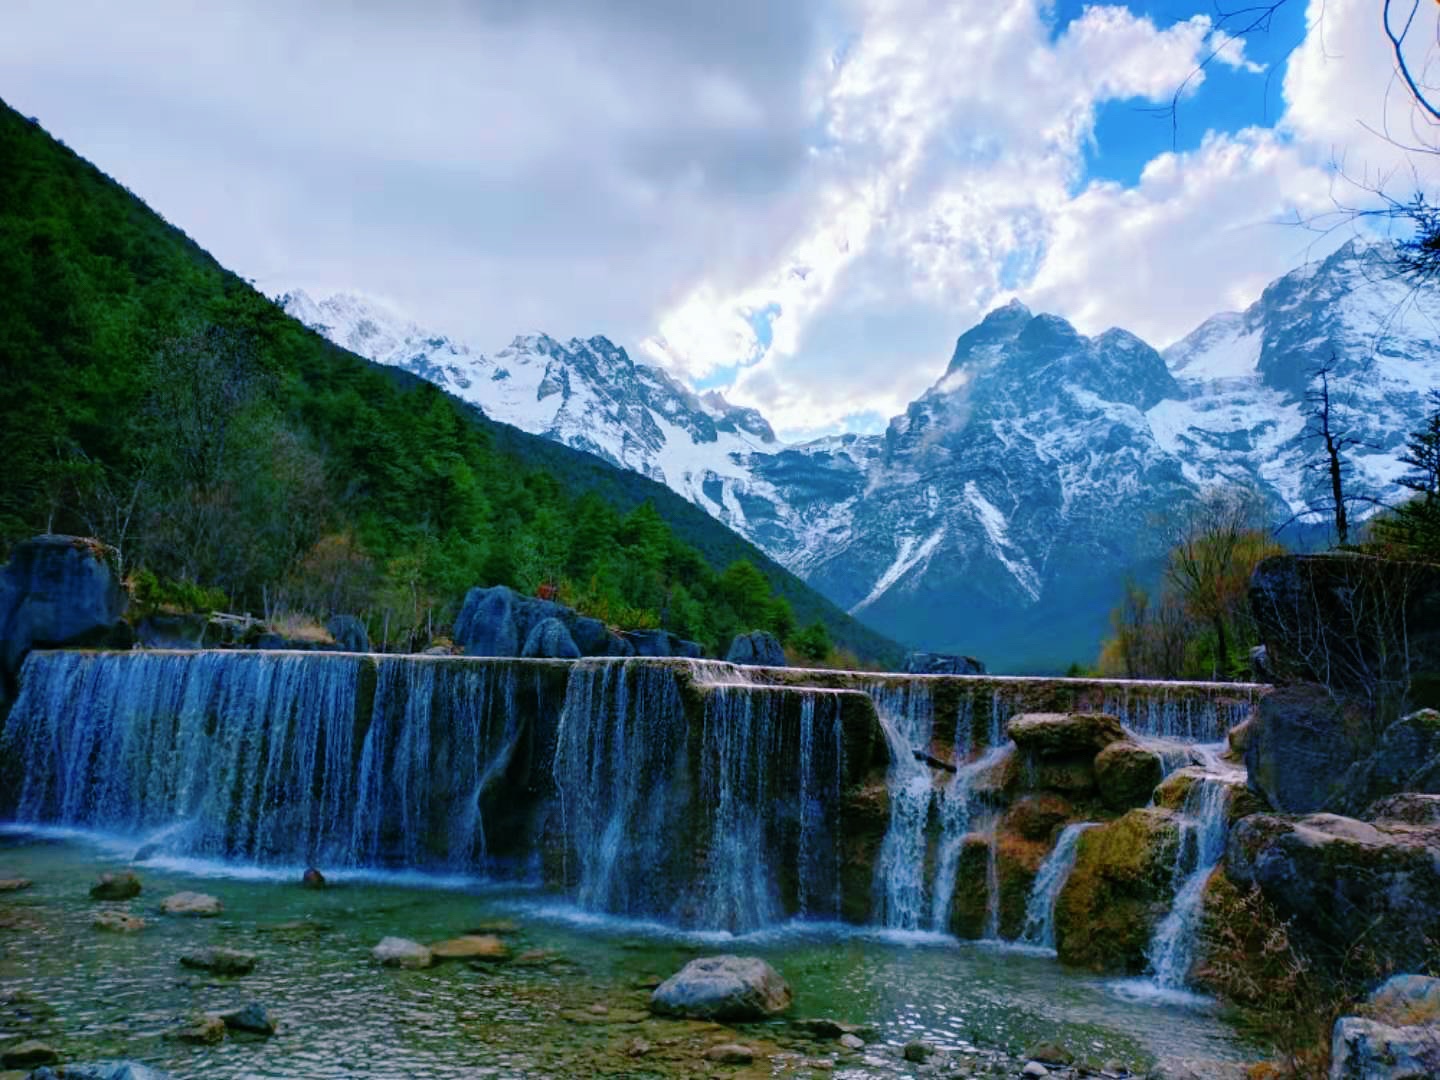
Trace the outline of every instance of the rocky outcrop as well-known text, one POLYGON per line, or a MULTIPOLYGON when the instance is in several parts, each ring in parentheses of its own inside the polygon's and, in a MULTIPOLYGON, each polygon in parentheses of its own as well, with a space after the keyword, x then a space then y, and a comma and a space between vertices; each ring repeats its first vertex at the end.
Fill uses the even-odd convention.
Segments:
POLYGON ((467 656, 566 658, 586 656, 701 656, 701 649, 696 643, 684 642, 664 630, 645 631, 624 635, 614 633, 599 620, 584 616, 554 601, 522 596, 506 586, 472 589, 468 592, 452 633, 458 646, 467 656))
POLYGON ((15 681, 24 658, 33 648, 129 646, 133 636, 122 618, 128 599, 119 579, 113 551, 97 541, 73 536, 42 535, 16 545, 0 576, 0 685, 6 696, 13 696, 15 681))
POLYGON ((1336 552, 1323 554, 1276 556, 1260 562, 1251 578, 1249 602, 1266 649, 1266 663, 1277 680, 1321 683, 1336 696, 1363 700, 1382 724, 1420 706, 1440 706, 1440 566, 1336 552))
POLYGON ((756 630, 745 634, 738 635, 732 640, 725 659, 734 664, 753 666, 784 667, 787 663, 783 647, 778 639, 767 631, 756 630))
POLYGON ((1119 740, 1108 745, 1095 757, 1094 764, 1097 785, 1101 799, 1110 809, 1120 811, 1144 805, 1149 802, 1156 787, 1163 779, 1163 765, 1159 755, 1129 740, 1119 740))
POLYGON ((547 617, 535 624, 526 637, 521 653, 522 657, 533 658, 576 659, 582 655, 569 630, 559 618, 547 617))
POLYGON ((1250 787, 1275 809, 1289 813, 1307 813, 1325 810, 1352 814, 1361 812, 1378 798, 1402 792, 1440 793, 1440 713, 1426 708, 1382 724, 1372 708, 1358 699, 1338 696, 1314 682, 1284 686, 1261 698, 1243 746, 1250 787))
POLYGON ((1174 886, 1174 869, 1181 834, 1174 813, 1158 807, 1134 809, 1115 821, 1088 830, 1079 838, 1075 865, 1057 900, 1055 916, 1056 949, 1061 962, 1100 971, 1142 972, 1146 965, 1145 951, 1157 922, 1165 914, 1174 886))
POLYGON ((1304 932, 1341 954, 1359 946, 1388 970, 1422 966, 1435 960, 1433 943, 1440 937, 1440 796, 1410 795, 1377 803, 1368 821, 1325 813, 1297 816, 1254 814, 1239 821, 1232 830, 1227 847, 1227 874, 1240 887, 1257 886, 1284 917, 1295 919, 1304 932))
POLYGON ((1125 739, 1125 733, 1118 719, 1108 714, 1028 713, 1016 717, 1008 723, 1007 734, 1022 752, 1047 756, 1088 753, 1093 756, 1114 742, 1125 739))
POLYGON ((920 652, 907 653, 904 669, 906 673, 915 674, 950 675, 984 675, 987 669, 982 661, 970 656, 955 654, 920 652))
POLYGON ((650 1009, 661 1015, 725 1021, 752 1021, 765 1020, 784 1013, 792 1004, 792 993, 789 986, 774 968, 760 958, 723 955, 693 960, 654 990, 650 1000, 650 1009))
POLYGON ((1357 1015, 1338 1019, 1333 1028, 1331 1080, 1409 1080, 1440 1075, 1440 979, 1414 975, 1397 975, 1386 981, 1369 997, 1357 1015))

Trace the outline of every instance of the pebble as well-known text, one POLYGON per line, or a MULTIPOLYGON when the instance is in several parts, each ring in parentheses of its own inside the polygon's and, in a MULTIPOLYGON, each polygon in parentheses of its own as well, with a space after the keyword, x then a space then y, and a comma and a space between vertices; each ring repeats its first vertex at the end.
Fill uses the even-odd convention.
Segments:
POLYGON ((274 1034, 276 1025, 264 1005, 253 1002, 233 1010, 218 1015, 228 1029, 267 1036, 274 1034))
POLYGON ((216 917, 223 911, 223 905, 219 899, 211 895, 190 891, 182 891, 166 897, 161 904, 161 910, 167 914, 200 917, 216 917))
POLYGON ((850 1050, 860 1050, 866 1045, 864 1040, 851 1033, 847 1032, 839 1036, 838 1040, 841 1045, 850 1050))
POLYGON ((257 959, 254 954, 227 948, 211 947, 196 950, 181 955, 179 962, 184 967, 210 971, 217 974, 230 975, 242 975, 250 973, 256 965, 257 959))
POLYGON ((747 1065, 752 1063, 754 1059, 754 1051, 750 1048, 736 1043, 724 1043, 709 1048, 705 1055, 706 1059, 714 1063, 737 1065, 747 1065))
POLYGON ((92 918, 92 927, 97 930, 119 933, 133 933, 144 929, 147 924, 143 918, 121 911, 108 910, 99 912, 92 918))

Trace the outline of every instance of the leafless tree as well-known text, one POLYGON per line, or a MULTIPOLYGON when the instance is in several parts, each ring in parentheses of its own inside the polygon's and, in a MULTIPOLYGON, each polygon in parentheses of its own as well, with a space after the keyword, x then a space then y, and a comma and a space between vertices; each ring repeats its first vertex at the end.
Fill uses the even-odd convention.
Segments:
POLYGON ((1383 505, 1367 493, 1354 491, 1349 484, 1354 470, 1348 453, 1355 448, 1369 446, 1357 432, 1354 423, 1354 410, 1346 402, 1335 399, 1330 380, 1338 365, 1338 358, 1332 353, 1331 357, 1311 370, 1310 386, 1305 395, 1307 426, 1301 437, 1302 442, 1316 447, 1317 453, 1304 467, 1321 477, 1315 496, 1295 518, 1322 514, 1332 519, 1339 546, 1347 546, 1350 535, 1350 505, 1357 503, 1383 505))

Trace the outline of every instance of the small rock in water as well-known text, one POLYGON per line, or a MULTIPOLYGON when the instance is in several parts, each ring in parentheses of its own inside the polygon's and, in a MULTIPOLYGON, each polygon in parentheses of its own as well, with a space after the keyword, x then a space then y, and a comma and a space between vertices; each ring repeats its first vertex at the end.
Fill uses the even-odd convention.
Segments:
POLYGON ((211 895, 190 891, 182 891, 166 897, 161 904, 161 910, 167 914, 200 917, 215 917, 222 913, 223 905, 219 899, 211 895))
POLYGON ((20 891, 29 888, 33 885, 33 881, 29 879, 21 877, 8 878, 0 879, 0 893, 20 891))
POLYGON ((182 954, 179 961, 181 965, 190 968, 204 970, 223 975, 242 975, 250 973, 256 965, 257 958, 251 953, 220 947, 207 947, 182 954))
POLYGON ((466 931, 466 935, 495 935, 514 934, 519 932, 521 928, 516 921, 509 919, 493 919, 478 924, 466 931))
POLYGON ((873 1041, 878 1038, 878 1031, 873 1025, 851 1024, 829 1018, 812 1018, 792 1022, 794 1026, 819 1039, 837 1039, 846 1034, 851 1034, 867 1041, 873 1041))
POLYGON ((1063 1047, 1053 1043, 1040 1043, 1030 1048, 1024 1055, 1027 1060, 1034 1061, 1050 1066, 1068 1066, 1074 1062, 1074 1056, 1063 1047))
POLYGON ((1117 1060, 1111 1059, 1102 1064, 1102 1075, 1109 1077, 1122 1077, 1130 1075, 1131 1071, 1127 1065, 1117 1060))
POLYGON ((10 1047, 0 1054, 0 1065, 14 1069, 31 1068, 53 1064, 59 1060, 59 1055, 52 1047, 36 1040, 26 1040, 10 1047))
POLYGON ((1023 1076, 1036 1078, 1048 1076, 1049 1070, 1045 1065, 1035 1061, 1030 1061, 1025 1066, 1022 1071, 1023 1076))
POLYGON ((430 967, 434 959, 431 950, 417 942, 397 937, 386 937, 373 949, 373 954, 384 966, 418 969, 430 967))
POLYGON ((509 958, 509 950, 501 940, 493 935, 468 935, 431 944, 429 950, 434 959, 441 960, 461 959, 465 960, 502 961, 509 958))
POLYGON ((844 1047, 851 1050, 860 1050, 866 1045, 865 1041, 856 1035, 847 1032, 839 1036, 838 1042, 844 1047))
POLYGON ((935 1047, 928 1043, 918 1040, 914 1040, 905 1044, 902 1053, 904 1059, 913 1063, 925 1063, 935 1052, 935 1047))
POLYGON ((92 920, 92 925, 94 929, 103 931, 121 933, 133 933, 144 929, 147 924, 143 918, 123 911, 105 910, 97 913, 92 920))
POLYGON ((319 869, 311 867, 304 871, 301 882, 302 886, 309 889, 321 889, 325 888, 327 883, 325 878, 319 869))
POLYGON ((209 1014, 198 1014, 179 1025, 165 1032, 163 1037, 169 1040, 200 1045, 213 1045, 223 1040, 226 1032, 226 1024, 220 1017, 209 1014))
POLYGON ((710 1047, 706 1052, 705 1056, 707 1060, 720 1064, 741 1065, 747 1065, 752 1063, 754 1059, 754 1051, 750 1048, 740 1044, 726 1043, 710 1047))
POLYGON ((658 1014, 715 1020, 764 1020, 784 1012, 792 1003, 792 991, 773 967, 760 958, 723 955, 694 960, 664 982, 651 995, 650 1008, 658 1014))
POLYGON ((219 1014, 219 1017, 226 1027, 233 1030, 268 1036, 274 1034, 276 1026, 267 1009, 261 1004, 252 1002, 238 1009, 219 1014))
POLYGON ((140 894, 142 887, 139 879, 131 870, 118 873, 104 873, 91 889, 89 894, 92 899, 109 901, 128 900, 140 894))

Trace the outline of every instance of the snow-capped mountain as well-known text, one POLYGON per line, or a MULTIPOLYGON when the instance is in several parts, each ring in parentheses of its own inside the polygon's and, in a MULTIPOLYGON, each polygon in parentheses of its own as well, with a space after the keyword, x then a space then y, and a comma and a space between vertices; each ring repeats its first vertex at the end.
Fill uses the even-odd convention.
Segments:
POLYGON ((1275 281, 1245 312, 1216 315, 1162 354, 1122 329, 1086 338, 1063 319, 1010 303, 961 336, 938 381, 879 436, 843 435, 797 445, 781 444, 758 412, 733 406, 716 394, 696 395, 660 369, 637 363, 603 337, 560 343, 542 335, 519 338, 493 355, 481 355, 351 295, 315 302, 300 292, 283 298, 288 312, 355 352, 414 372, 479 405, 488 415, 659 479, 753 541, 832 599, 903 642, 982 655, 998 669, 1051 667, 1093 656, 1124 575, 1154 569, 1164 551, 1152 519, 1215 481, 1234 480, 1259 486, 1284 518, 1308 505, 1304 397, 1316 365, 1333 357, 1332 393, 1365 445, 1354 452, 1354 486, 1378 498, 1395 498, 1405 437, 1425 414, 1424 393, 1440 385, 1440 297, 1416 291, 1391 271, 1385 246, 1352 243, 1275 281))

